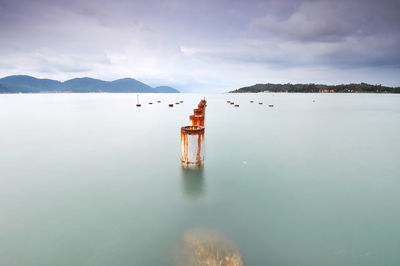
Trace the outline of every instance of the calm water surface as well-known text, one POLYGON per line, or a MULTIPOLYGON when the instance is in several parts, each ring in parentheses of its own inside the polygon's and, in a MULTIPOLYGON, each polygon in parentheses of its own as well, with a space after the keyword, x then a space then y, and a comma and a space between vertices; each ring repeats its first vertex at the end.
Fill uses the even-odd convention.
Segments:
POLYGON ((219 231, 237 244, 247 265, 400 265, 400 95, 338 94, 274 94, 206 95, 208 105, 206 113, 206 162, 202 172, 185 172, 179 165, 180 126, 188 124, 188 118, 203 95, 188 95, 145 94, 141 96, 142 108, 136 109, 136 94, 38 94, 34 95, 0 95, 0 265, 10 266, 51 265, 174 265, 174 251, 184 233, 194 228, 219 231), (169 108, 166 103, 184 100, 183 104, 169 108), (227 104, 226 99, 240 104, 239 109, 227 104), (148 101, 162 100, 160 104, 147 105, 148 101), (275 108, 268 108, 267 103, 275 103, 275 108))

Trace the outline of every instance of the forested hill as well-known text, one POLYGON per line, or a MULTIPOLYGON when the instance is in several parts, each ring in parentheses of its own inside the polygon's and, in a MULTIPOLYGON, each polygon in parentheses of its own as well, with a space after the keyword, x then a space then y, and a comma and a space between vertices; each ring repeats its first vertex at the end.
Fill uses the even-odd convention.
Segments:
POLYGON ((258 84, 251 86, 247 87, 243 87, 236 90, 230 91, 230 93, 247 93, 270 92, 287 92, 304 93, 327 92, 352 93, 400 93, 400 87, 389 87, 378 85, 373 85, 365 83, 355 84, 328 85, 318 84, 279 84, 266 83, 268 84, 258 84))
POLYGON ((8 76, 0 79, 0 93, 40 93, 44 92, 48 93, 55 92, 76 92, 80 93, 89 92, 130 93, 128 92, 144 93, 179 93, 179 91, 171 87, 163 86, 153 88, 150 86, 137 80, 130 78, 126 78, 113 81, 105 81, 86 77, 84 78, 76 78, 62 82, 56 80, 46 79, 39 79, 34 77, 23 75, 16 75, 12 76, 8 76))

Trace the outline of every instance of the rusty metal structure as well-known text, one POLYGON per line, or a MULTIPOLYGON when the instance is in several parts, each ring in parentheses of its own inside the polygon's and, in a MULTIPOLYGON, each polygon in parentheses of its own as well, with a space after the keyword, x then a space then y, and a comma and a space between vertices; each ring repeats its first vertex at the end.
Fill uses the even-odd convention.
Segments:
POLYGON ((202 109, 194 109, 194 115, 204 115, 204 113, 202 109))
POLYGON ((204 126, 204 115, 191 115, 190 118, 191 125, 196 125, 205 127, 204 126))
POLYGON ((203 165, 204 157, 204 135, 205 129, 201 126, 185 126, 181 128, 181 162, 182 166, 189 168, 198 168, 203 165))
POLYGON ((201 100, 199 104, 198 103, 198 108, 193 111, 194 114, 189 116, 191 124, 190 126, 185 126, 181 127, 181 165, 186 168, 201 168, 204 163, 204 137, 205 129, 204 125, 205 115, 205 111, 207 104, 206 100, 201 100))

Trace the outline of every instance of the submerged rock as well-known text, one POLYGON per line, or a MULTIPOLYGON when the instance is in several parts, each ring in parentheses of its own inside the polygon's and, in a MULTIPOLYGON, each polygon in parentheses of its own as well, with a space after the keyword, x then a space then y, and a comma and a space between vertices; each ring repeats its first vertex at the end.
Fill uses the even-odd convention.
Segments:
POLYGON ((177 265, 198 266, 202 265, 213 266, 243 266, 244 264, 238 248, 233 242, 221 234, 217 232, 201 229, 191 229, 184 234, 182 241, 182 245, 180 248, 177 265))

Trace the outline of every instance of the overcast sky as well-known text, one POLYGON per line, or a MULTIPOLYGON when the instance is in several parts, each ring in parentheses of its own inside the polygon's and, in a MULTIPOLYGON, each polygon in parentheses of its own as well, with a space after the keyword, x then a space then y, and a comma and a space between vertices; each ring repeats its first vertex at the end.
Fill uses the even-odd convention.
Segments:
POLYGON ((400 86, 400 0, 346 0, 324 1, 282 0, 260 1, 210 0, 112 0, 34 0, 0 0, 0 77, 15 74, 27 74, 42 78, 64 80, 75 77, 89 77, 111 80, 126 77, 131 77, 152 85, 170 85, 182 91, 221 92, 257 83, 318 83, 333 84, 353 82, 364 82, 394 86, 400 86))

